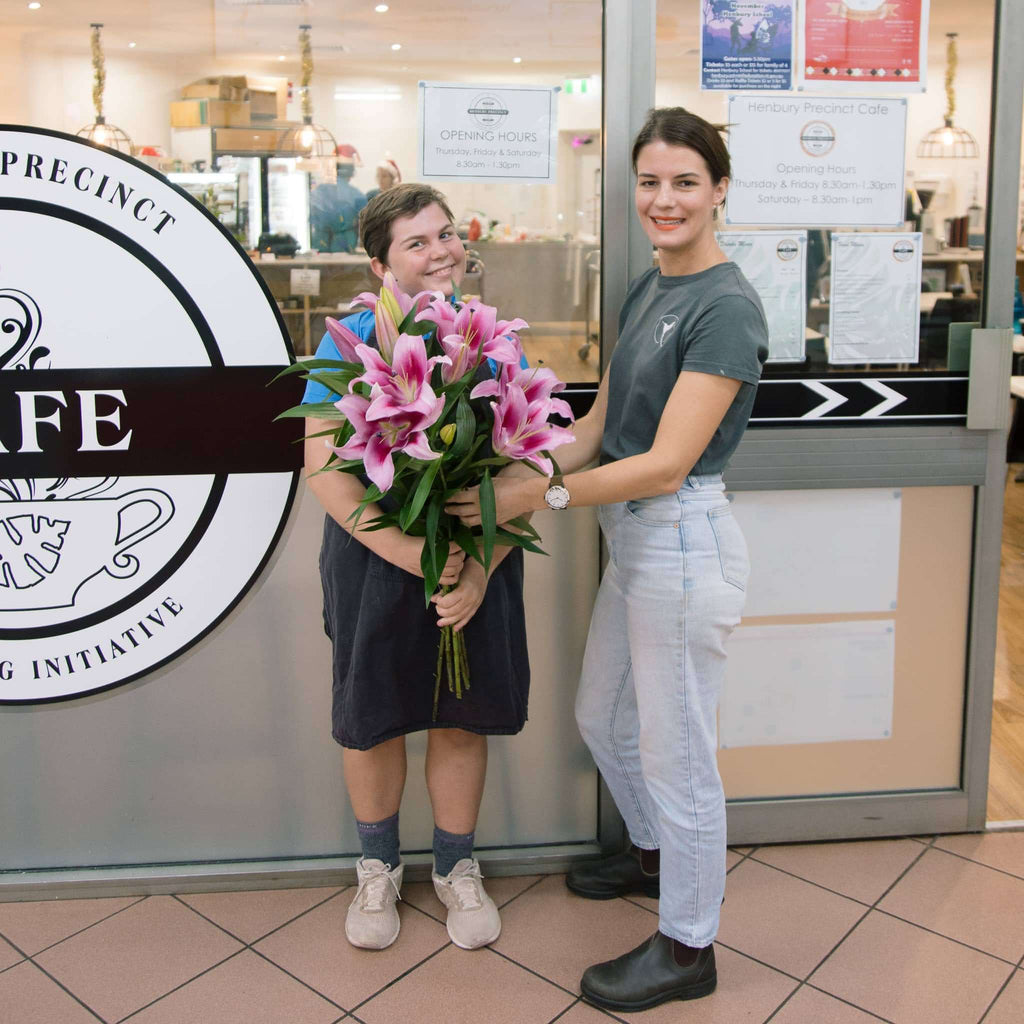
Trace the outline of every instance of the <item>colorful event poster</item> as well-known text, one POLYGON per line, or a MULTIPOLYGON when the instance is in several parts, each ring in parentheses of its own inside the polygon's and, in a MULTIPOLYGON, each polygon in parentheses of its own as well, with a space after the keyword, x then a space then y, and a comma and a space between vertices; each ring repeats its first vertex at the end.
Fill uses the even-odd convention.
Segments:
POLYGON ((800 37, 801 41, 800 88, 852 85, 862 91, 864 85, 879 85, 891 92, 894 87, 902 91, 924 91, 926 85, 928 0, 804 0, 801 9, 800 37))
POLYGON ((793 80, 794 0, 702 0, 702 43, 701 90, 790 90, 793 80))

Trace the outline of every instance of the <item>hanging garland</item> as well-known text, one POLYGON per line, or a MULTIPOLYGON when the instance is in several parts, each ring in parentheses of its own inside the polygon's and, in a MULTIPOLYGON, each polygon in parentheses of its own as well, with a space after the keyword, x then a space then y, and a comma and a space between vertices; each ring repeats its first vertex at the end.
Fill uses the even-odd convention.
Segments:
POLYGON ((956 33, 949 33, 948 38, 946 58, 945 85, 947 100, 947 108, 946 115, 947 123, 952 123, 955 110, 955 103, 954 82, 957 66, 956 33))
POLYGON ((310 34, 311 25, 301 25, 299 38, 301 51, 301 76, 302 112, 304 120, 308 123, 312 121, 312 99, 310 87, 313 71, 313 61, 310 34))
POLYGON ((102 23, 93 23, 91 39, 92 61, 94 80, 92 95, 98 123, 103 121, 103 96, 105 85, 105 63, 100 38, 102 23))

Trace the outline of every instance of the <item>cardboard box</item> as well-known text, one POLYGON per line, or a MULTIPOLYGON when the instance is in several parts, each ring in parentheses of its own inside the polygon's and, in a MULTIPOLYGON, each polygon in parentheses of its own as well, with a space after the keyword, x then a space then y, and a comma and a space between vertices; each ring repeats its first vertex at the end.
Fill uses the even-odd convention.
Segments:
POLYGON ((288 88, 288 78, 272 76, 245 76, 245 85, 252 103, 251 115, 255 120, 272 120, 283 121, 287 119, 288 88))
POLYGON ((210 99, 239 102, 249 99, 247 85, 245 76, 215 76, 198 80, 182 88, 182 99, 210 99))
POLYGON ((250 103, 246 101, 229 101, 210 99, 189 99, 170 102, 170 122, 172 127, 194 127, 199 126, 222 127, 241 127, 250 125, 250 103))

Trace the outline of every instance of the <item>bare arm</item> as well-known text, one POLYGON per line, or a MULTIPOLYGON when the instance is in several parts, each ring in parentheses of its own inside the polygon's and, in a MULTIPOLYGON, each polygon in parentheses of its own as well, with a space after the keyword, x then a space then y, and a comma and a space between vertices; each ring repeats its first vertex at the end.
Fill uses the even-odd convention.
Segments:
MULTIPOLYGON (((647 452, 581 472, 570 471, 565 480, 573 506, 598 505, 670 493, 679 489, 713 436, 739 390, 741 381, 723 376, 685 371, 679 375, 663 411, 652 447, 647 452)), ((531 479, 517 477, 495 481, 498 521, 530 511, 545 508, 544 494, 548 486, 548 480, 535 476, 531 479)), ((469 524, 479 523, 479 502, 474 488, 455 495, 446 508, 469 524)))

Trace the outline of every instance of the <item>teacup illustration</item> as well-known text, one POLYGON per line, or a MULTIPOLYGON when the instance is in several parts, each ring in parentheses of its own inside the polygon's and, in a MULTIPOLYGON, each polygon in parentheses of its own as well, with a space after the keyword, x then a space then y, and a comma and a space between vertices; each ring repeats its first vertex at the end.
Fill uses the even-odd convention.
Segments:
POLYGON ((158 489, 140 488, 115 497, 100 497, 75 500, 32 500, 0 502, 0 612, 42 610, 74 606, 81 587, 103 571, 118 579, 127 579, 139 572, 140 560, 130 550, 163 528, 175 513, 172 497, 158 489))

